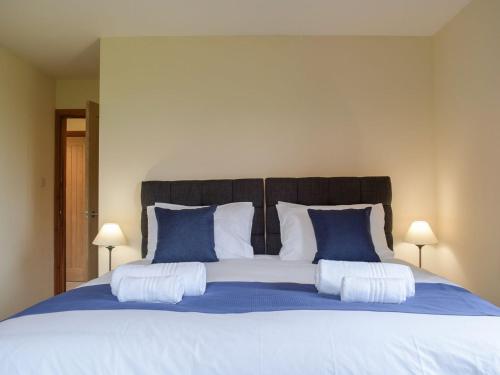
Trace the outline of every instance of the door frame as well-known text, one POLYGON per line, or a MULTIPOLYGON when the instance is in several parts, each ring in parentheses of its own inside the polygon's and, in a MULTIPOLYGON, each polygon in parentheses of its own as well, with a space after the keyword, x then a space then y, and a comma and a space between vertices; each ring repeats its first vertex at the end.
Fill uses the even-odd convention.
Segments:
POLYGON ((65 190, 66 186, 65 175, 65 170, 66 164, 65 160, 66 148, 66 138, 67 136, 65 127, 67 118, 86 118, 86 109, 55 109, 55 162, 54 185, 54 295, 62 293, 66 290, 66 225, 65 221, 66 211, 66 206, 65 201, 66 195, 65 190))

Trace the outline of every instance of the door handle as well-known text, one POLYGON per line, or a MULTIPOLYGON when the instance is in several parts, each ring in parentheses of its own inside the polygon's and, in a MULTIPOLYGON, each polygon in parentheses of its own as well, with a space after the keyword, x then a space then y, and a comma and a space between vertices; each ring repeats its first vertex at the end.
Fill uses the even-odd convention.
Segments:
POLYGON ((94 218, 98 216, 98 213, 95 211, 84 211, 84 215, 88 218, 94 218))

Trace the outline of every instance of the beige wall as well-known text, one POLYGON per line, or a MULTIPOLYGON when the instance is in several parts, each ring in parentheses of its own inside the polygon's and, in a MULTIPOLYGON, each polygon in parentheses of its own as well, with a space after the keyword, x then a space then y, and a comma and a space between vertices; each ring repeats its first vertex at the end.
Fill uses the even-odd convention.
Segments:
POLYGON ((99 80, 91 80, 76 79, 72 80, 57 80, 56 85, 56 108, 61 109, 79 109, 86 108, 86 102, 89 101, 99 102, 99 80))
POLYGON ((53 80, 42 74, 25 62, 0 47, 0 221, 1 256, 0 267, 0 319, 51 295, 53 290, 53 158, 55 84, 53 80))
POLYGON ((434 40, 436 128, 437 134, 437 162, 438 168, 437 181, 439 234, 441 242, 439 251, 432 253, 434 269, 500 305, 500 232, 499 227, 500 197, 500 27, 500 2, 496 0, 475 0, 436 35, 434 40))
MULTIPOLYGON (((400 238, 412 220, 419 217, 435 222, 435 180, 432 117, 432 44, 430 38, 404 37, 239 37, 179 38, 158 37, 154 38, 104 38, 101 43, 100 98, 101 103, 100 192, 100 221, 119 221, 130 240, 130 247, 117 249, 113 256, 116 264, 140 257, 140 181, 153 179, 186 179, 291 176, 389 175, 393 178, 396 239, 400 238)), ((398 256, 416 262, 417 250, 412 247, 398 246, 398 256)), ((101 273, 107 266, 107 253, 101 252, 101 273)))

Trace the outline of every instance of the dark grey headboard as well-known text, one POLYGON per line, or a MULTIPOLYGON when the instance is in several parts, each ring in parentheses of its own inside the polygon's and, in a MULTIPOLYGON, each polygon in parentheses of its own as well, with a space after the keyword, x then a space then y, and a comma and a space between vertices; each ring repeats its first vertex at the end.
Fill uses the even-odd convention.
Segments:
POLYGON ((383 203, 385 211, 385 231, 388 244, 391 249, 393 245, 392 228, 392 210, 391 206, 392 194, 390 177, 335 177, 331 178, 267 178, 265 183, 266 205, 266 254, 278 254, 281 247, 279 221, 275 205, 280 201, 309 205, 333 205, 369 203, 367 204, 383 203))
POLYGON ((142 256, 145 257, 147 253, 147 242, 148 236, 147 215, 146 210, 147 206, 152 205, 157 202, 196 206, 201 205, 214 205, 245 201, 252 202, 255 208, 255 212, 252 230, 252 245, 256 254, 265 254, 264 223, 264 184, 263 179, 237 179, 235 180, 171 181, 146 181, 142 183, 141 196, 142 214, 141 219, 142 241, 142 256))

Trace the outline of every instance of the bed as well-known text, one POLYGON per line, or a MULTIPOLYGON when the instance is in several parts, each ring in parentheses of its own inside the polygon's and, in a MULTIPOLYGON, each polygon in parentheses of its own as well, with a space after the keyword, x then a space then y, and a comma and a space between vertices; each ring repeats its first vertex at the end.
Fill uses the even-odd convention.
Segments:
POLYGON ((142 189, 142 205, 143 257, 148 235, 144 208, 157 201, 191 205, 217 204, 251 200, 256 208, 252 230, 252 242, 256 254, 253 259, 226 260, 207 264, 207 297, 225 304, 224 287, 237 285, 247 295, 239 302, 236 294, 231 301, 250 310, 222 310, 215 302, 213 311, 191 309, 175 311, 131 306, 122 309, 106 308, 108 302, 116 306, 109 293, 110 274, 106 274, 74 290, 44 302, 0 323, 0 374, 335 374, 500 374, 500 319, 497 308, 441 278, 417 268, 412 268, 417 284, 421 287, 440 285, 445 291, 459 291, 468 298, 467 312, 458 313, 437 301, 433 301, 439 308, 432 313, 364 310, 356 308, 342 309, 311 308, 316 302, 298 307, 276 308, 281 302, 280 294, 295 293, 317 300, 317 294, 311 291, 316 265, 302 261, 281 261, 277 255, 281 246, 275 205, 278 200, 307 204, 383 203, 385 208, 387 242, 392 244, 391 184, 388 177, 369 177, 365 178, 341 178, 269 179, 265 182, 259 179, 169 182, 162 181, 144 182, 142 189), (70 304, 71 296, 80 296, 79 305, 70 304), (275 307, 267 310, 261 308, 270 304, 275 307))

